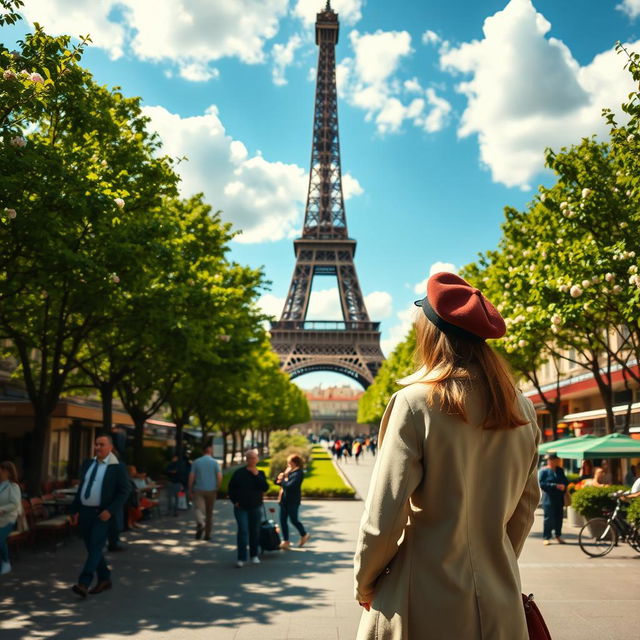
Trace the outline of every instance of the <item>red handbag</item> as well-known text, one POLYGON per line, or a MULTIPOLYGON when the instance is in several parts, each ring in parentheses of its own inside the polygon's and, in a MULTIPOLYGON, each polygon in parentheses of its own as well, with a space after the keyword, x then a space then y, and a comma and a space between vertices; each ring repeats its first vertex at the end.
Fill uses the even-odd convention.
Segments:
POLYGON ((523 605, 524 607, 529 639, 532 640, 552 640, 550 633, 541 613, 534 600, 533 593, 528 596, 522 594, 523 605))

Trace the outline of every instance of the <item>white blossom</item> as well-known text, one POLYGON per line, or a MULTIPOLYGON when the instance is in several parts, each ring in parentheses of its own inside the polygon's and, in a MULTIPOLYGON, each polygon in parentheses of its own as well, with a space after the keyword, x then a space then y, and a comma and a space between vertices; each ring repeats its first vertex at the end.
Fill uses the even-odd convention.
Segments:
POLYGON ((518 346, 521 348, 523 348, 527 346, 527 344, 526 340, 522 339, 521 338, 518 342, 518 346))
POLYGON ((29 75, 29 79, 34 83, 38 84, 42 84, 44 83, 44 79, 40 73, 34 72, 29 75))
POLYGON ((543 204, 545 202, 546 198, 546 193, 542 193, 540 196, 540 200, 543 204))
POLYGON ((4 210, 6 214, 9 219, 15 219, 17 215, 17 213, 15 209, 11 208, 5 208, 4 210))
POLYGON ((615 275, 612 273, 609 272, 605 274, 605 280, 608 282, 613 282, 615 279, 615 275))
POLYGON ((218 336, 218 339, 223 342, 229 342, 231 338, 231 336, 229 335, 223 334, 218 336))
POLYGON ((116 198, 115 197, 114 202, 119 209, 123 209, 125 205, 125 201, 121 198, 116 198))
POLYGON ((612 289, 612 293, 617 295, 617 294, 621 293, 622 289, 622 287, 621 286, 616 284, 617 285, 614 285, 612 289))
POLYGON ((619 223, 620 228, 626 228, 628 227, 628 223, 625 221, 623 221, 619 223))
POLYGON ((526 319, 524 315, 521 314, 517 316, 514 321, 517 323, 524 322, 526 319))
POLYGON ((640 276, 636 274, 633 274, 629 279, 629 284, 635 285, 636 287, 640 288, 640 276))
POLYGON ((586 279, 582 281, 582 287, 586 289, 587 288, 590 286, 591 282, 590 280, 586 279))
POLYGON ((580 297, 578 296, 582 295, 583 291, 580 286, 576 285, 573 285, 570 289, 570 295, 575 298, 580 297))
POLYGON ((551 319, 552 324, 554 325, 558 325, 562 324, 562 319, 560 315, 558 314, 554 314, 551 319))
POLYGON ((591 280, 592 284, 599 284, 600 282, 600 277, 596 276, 593 276, 591 280))
POLYGON ((114 274, 111 275, 111 280, 112 282, 117 284, 120 283, 120 279, 118 275, 114 273, 114 274))
POLYGON ((588 197, 592 192, 592 190, 588 188, 583 188, 582 191, 581 195, 583 199, 588 197))
POLYGON ((568 203, 565 201, 564 201, 560 203, 560 209, 563 210, 567 208, 568 207, 568 203))
POLYGON ((631 134, 627 136, 627 140, 628 142, 632 142, 635 138, 634 134, 631 134))
POLYGON ((16 136, 10 139, 10 144, 15 147, 22 148, 26 146, 27 142, 25 138, 21 136, 16 136))
POLYGON ((636 256, 636 252, 634 251, 631 251, 627 253, 630 258, 635 258, 636 256))
POLYGON ((6 80, 12 80, 17 78, 16 74, 12 71, 8 69, 3 71, 3 79, 6 80))
POLYGON ((637 265, 633 265, 629 267, 628 271, 629 273, 634 274, 638 273, 638 267, 637 265))
POLYGON ((533 313, 534 309, 534 307, 532 306, 528 306, 527 305, 526 310, 529 313, 533 313))
POLYGON ((563 293, 567 293, 569 290, 569 285, 565 284, 561 284, 559 287, 559 291, 563 293))

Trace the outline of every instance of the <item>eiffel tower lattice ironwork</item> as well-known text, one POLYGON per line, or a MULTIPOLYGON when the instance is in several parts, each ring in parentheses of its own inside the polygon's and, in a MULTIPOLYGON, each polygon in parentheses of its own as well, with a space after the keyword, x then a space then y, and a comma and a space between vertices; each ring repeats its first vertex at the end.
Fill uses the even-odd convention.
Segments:
POLYGON ((310 176, 302 237, 294 241, 296 263, 291 283, 280 321, 271 323, 272 346, 280 358, 282 369, 293 377, 316 371, 335 371, 354 378, 366 388, 370 385, 384 359, 380 346, 379 323, 370 321, 354 265, 356 241, 348 236, 342 187, 337 102, 335 52, 339 31, 338 15, 332 9, 328 0, 325 9, 316 16, 316 43, 319 47, 310 176), (331 275, 337 278, 343 321, 306 321, 313 279, 317 275, 331 275))

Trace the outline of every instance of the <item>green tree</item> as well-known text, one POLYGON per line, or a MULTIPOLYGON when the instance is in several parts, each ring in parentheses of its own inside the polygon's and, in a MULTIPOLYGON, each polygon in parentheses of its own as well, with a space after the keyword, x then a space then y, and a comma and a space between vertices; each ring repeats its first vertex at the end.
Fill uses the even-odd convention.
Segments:
POLYGON ((357 421, 361 423, 379 423, 384 413, 385 408, 391 397, 401 387, 397 384, 398 380, 416 371, 415 353, 416 347, 416 338, 415 329, 412 328, 405 339, 397 345, 391 355, 382 365, 373 383, 365 392, 359 402, 357 421))
POLYGON ((9 351, 16 359, 34 412, 32 457, 26 477, 30 494, 39 493, 49 418, 78 359, 78 354, 87 337, 107 321, 122 275, 136 266, 136 256, 124 249, 131 244, 129 222, 143 216, 167 194, 175 193, 176 177, 168 160, 157 156, 158 139, 146 132, 146 120, 141 114, 139 98, 125 98, 117 91, 98 86, 87 71, 78 64, 83 48, 69 49, 69 37, 50 38, 37 26, 35 33, 26 36, 15 55, 1 48, 0 104, 2 145, 0 151, 0 252, 3 269, 0 279, 0 336, 10 343, 9 351))

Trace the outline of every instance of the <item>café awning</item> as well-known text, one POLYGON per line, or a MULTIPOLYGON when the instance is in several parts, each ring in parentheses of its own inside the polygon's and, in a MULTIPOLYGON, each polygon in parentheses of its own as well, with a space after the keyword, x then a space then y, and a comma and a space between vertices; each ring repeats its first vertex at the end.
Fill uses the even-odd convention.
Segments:
POLYGON ((577 438, 570 444, 558 447, 557 452, 560 457, 567 459, 576 459, 578 460, 600 458, 640 458, 640 441, 619 433, 614 433, 599 437, 591 437, 577 438))

